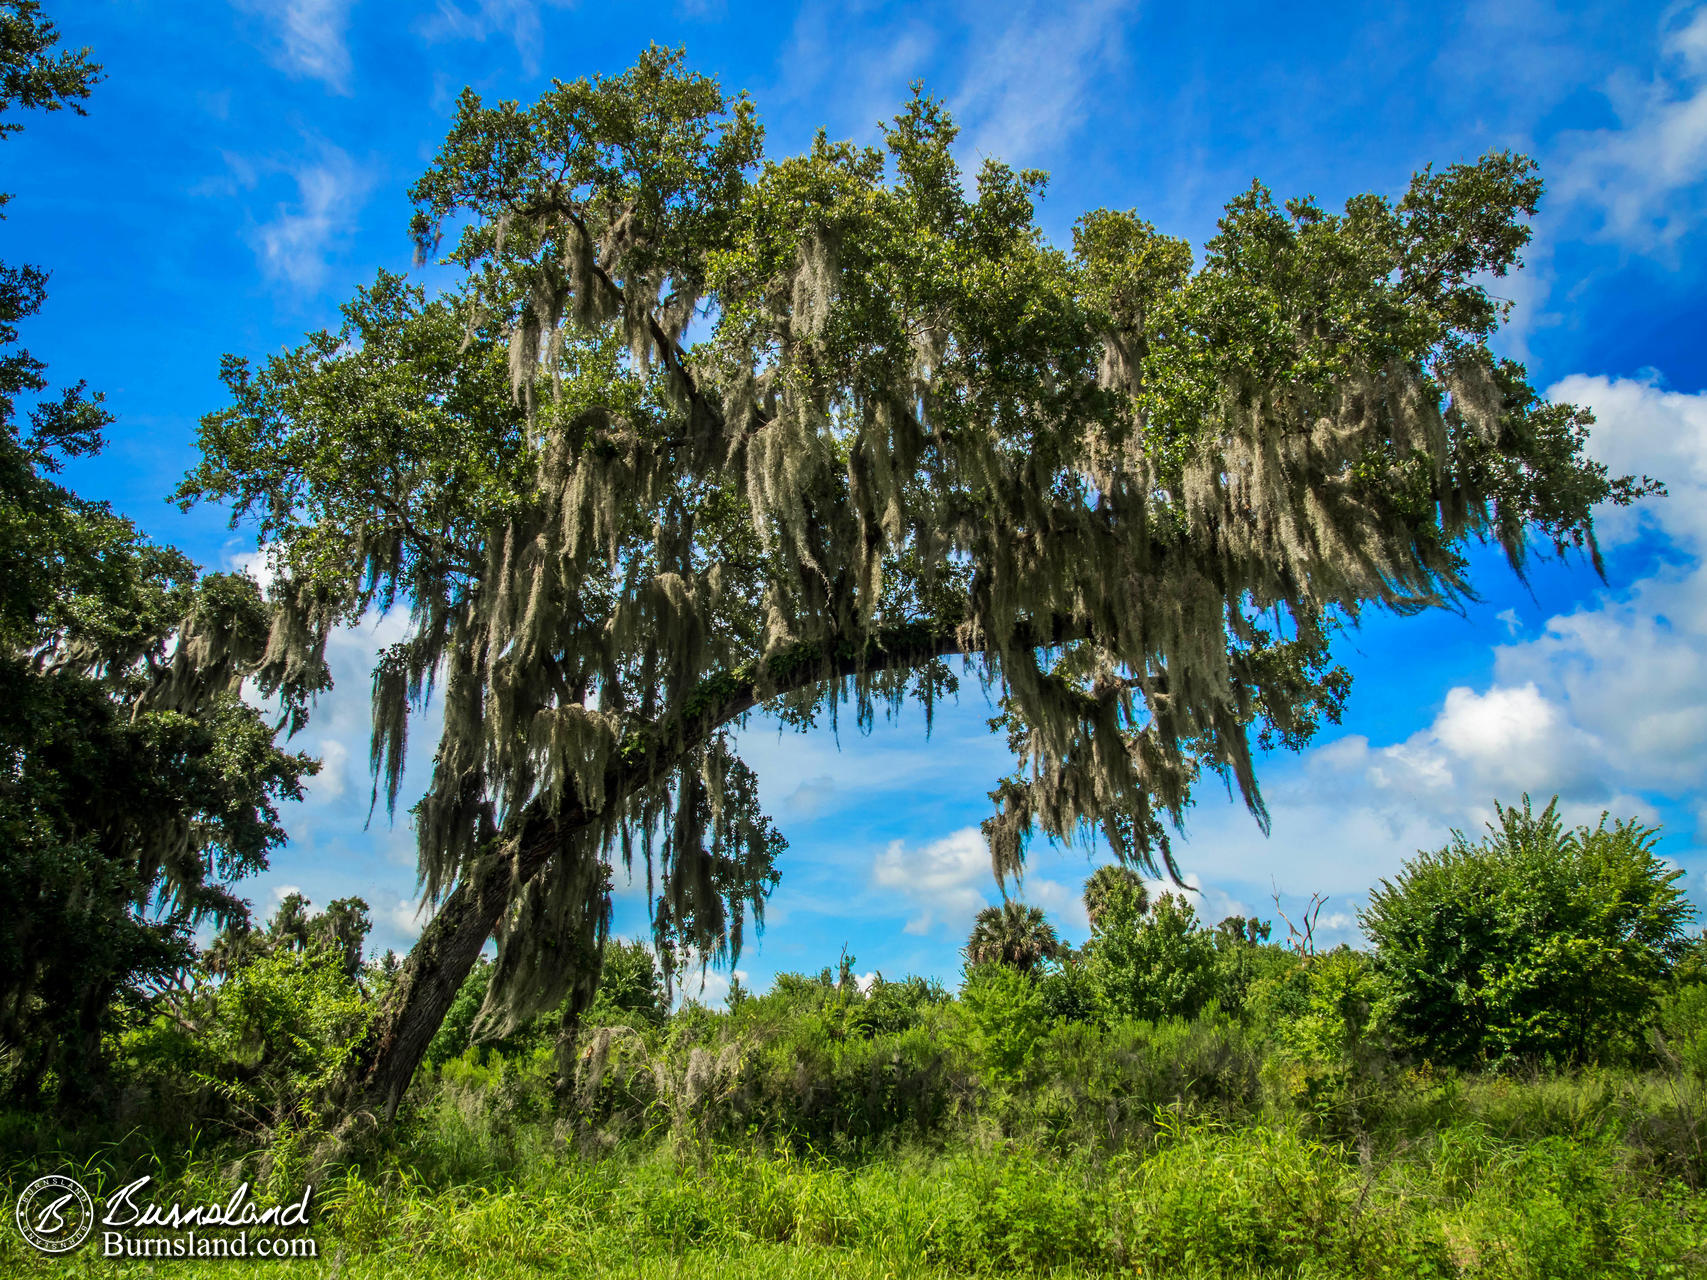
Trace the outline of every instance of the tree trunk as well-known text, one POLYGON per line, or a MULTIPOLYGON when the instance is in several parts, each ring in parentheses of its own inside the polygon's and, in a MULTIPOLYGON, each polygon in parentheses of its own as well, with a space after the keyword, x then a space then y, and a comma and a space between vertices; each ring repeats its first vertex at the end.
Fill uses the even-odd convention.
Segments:
POLYGON ((390 1124, 404 1094, 459 989, 516 893, 543 868, 556 844, 557 822, 538 816, 526 824, 512 854, 501 848, 486 854, 445 899, 405 961, 403 969, 359 1057, 350 1086, 350 1110, 368 1112, 390 1124))
MULTIPOLYGON (((579 808, 552 816, 535 809, 524 819, 519 839, 499 845, 460 878, 411 951, 374 1028, 357 1057, 337 1108, 347 1116, 364 1113, 388 1125, 461 985, 516 894, 545 867, 565 828, 586 824, 595 816, 579 808)), ((603 786, 607 798, 625 794, 665 776, 686 750, 732 720, 779 693, 866 670, 906 667, 965 650, 952 624, 924 621, 901 624, 841 645, 805 641, 775 666, 763 689, 752 672, 703 680, 669 730, 613 766, 603 786)), ((1021 648, 1058 643, 1075 633, 1073 624, 1051 618, 1044 627, 1018 632, 1021 648)), ((573 1029, 566 1029, 572 1055, 573 1029)))

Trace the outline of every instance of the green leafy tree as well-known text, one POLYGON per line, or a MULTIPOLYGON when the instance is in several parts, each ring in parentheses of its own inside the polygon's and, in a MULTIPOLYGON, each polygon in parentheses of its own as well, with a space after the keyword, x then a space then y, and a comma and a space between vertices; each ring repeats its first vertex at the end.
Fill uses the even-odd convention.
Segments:
POLYGON ((1088 982, 1105 1017, 1151 1019, 1195 1016, 1215 994, 1216 950, 1213 936, 1200 926, 1194 907, 1181 894, 1165 893, 1143 914, 1135 910, 1136 898, 1129 894, 1113 896, 1086 948, 1084 963, 1088 982))
POLYGON ((338 326, 258 365, 227 359, 228 408, 207 417, 182 499, 227 501, 271 549, 296 652, 311 658, 330 627, 403 599, 415 622, 374 673, 376 788, 395 800, 410 716, 436 688, 445 711, 433 778, 415 813, 424 890, 440 906, 404 967, 355 1088, 381 1114, 393 1110, 463 975, 502 924, 487 1017, 500 1030, 565 997, 591 1001, 609 905, 605 858, 643 856, 656 874, 659 932, 714 960, 733 952, 769 892, 780 842, 727 730, 761 706, 798 725, 954 691, 954 656, 1001 686, 1001 722, 1019 757, 986 830, 999 874, 1018 871, 1029 836, 1102 831, 1121 860, 1175 870, 1167 839, 1204 771, 1227 779, 1262 820, 1251 745, 1301 745, 1343 706, 1347 679, 1328 651, 1336 627, 1371 606, 1409 612, 1464 596, 1467 544, 1494 539, 1520 568, 1531 551, 1593 550, 1591 510, 1644 492, 1584 456, 1588 414, 1545 401, 1486 345, 1506 310, 1484 287, 1516 263, 1542 188, 1530 161, 1508 153, 1418 174, 1399 200, 1359 195, 1340 213, 1254 187, 1231 202, 1202 258, 1129 212, 1087 211, 1066 247, 1047 241, 1034 214, 1045 176, 990 160, 963 176, 947 111, 919 92, 870 148, 819 138, 800 156, 766 159, 752 105, 655 47, 623 74, 555 84, 531 107, 464 94, 445 144, 412 191, 416 248, 454 273, 433 297, 389 274, 356 294, 338 326))
POLYGON ((1631 820, 1568 828, 1557 813, 1557 798, 1536 815, 1526 795, 1521 806, 1496 806, 1497 817, 1479 843, 1456 831, 1447 847, 1408 860, 1397 879, 1381 881, 1359 921, 1376 948, 1375 964, 1388 989, 1389 1018, 1425 1055, 1444 1064, 1539 1058, 1574 1063, 1627 1051, 1634 1031, 1646 1025, 1671 963, 1685 950, 1684 929, 1696 914, 1676 882, 1683 876, 1653 853, 1658 831, 1631 820))
POLYGON ((1042 909, 1013 900, 1005 900, 1002 904, 981 909, 977 914, 964 953, 968 966, 1000 964, 1031 975, 1044 964, 1057 959, 1064 948, 1042 909))
POLYGON ((649 1023, 661 1023, 669 1011, 669 1000, 655 955, 644 942, 637 940, 618 940, 607 945, 603 959, 596 1003, 619 1015, 631 1015, 649 1023))
MULTIPOLYGON (((98 1101, 101 1038, 124 1007, 142 1003, 188 961, 190 928, 203 918, 229 922, 246 914, 231 882, 266 865, 267 853, 283 839, 274 804, 297 795, 313 762, 275 749, 272 729, 238 694, 250 674, 294 703, 304 684, 266 671, 271 616, 251 580, 227 575, 201 577, 185 556, 152 543, 103 504, 82 500, 55 479, 65 459, 96 453, 111 416, 82 383, 52 392, 42 363, 18 346, 18 326, 45 302, 46 273, 34 267, 0 266, 0 877, 8 904, 0 916, 0 1090, 22 1099, 54 1091, 66 1107, 98 1101)), ((56 32, 35 2, 13 0, 0 6, 0 109, 73 107, 100 75, 85 51, 55 53, 56 32)), ((0 122, 0 141, 21 126, 0 122)), ((300 671, 312 684, 313 662, 300 671)))

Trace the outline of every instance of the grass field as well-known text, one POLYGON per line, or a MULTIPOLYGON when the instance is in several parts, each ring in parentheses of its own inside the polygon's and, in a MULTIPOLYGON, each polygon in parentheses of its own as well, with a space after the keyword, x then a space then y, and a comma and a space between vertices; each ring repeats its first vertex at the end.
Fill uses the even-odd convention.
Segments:
MULTIPOLYGON (((597 1136, 562 1120, 506 1124, 493 1096, 442 1090, 389 1149, 316 1189, 311 1220, 319 1257, 295 1262, 104 1260, 91 1244, 69 1259, 45 1259, 7 1230, 0 1263, 4 1275, 449 1277, 572 1276, 922 1277, 977 1274, 1136 1275, 1194 1277, 1656 1277, 1707 1274, 1707 1198, 1679 1165, 1680 1118, 1699 1101, 1688 1087, 1661 1077, 1596 1073, 1528 1080, 1473 1078, 1445 1087, 1412 1087, 1377 1134, 1355 1141, 1328 1139, 1276 1114, 1231 1124, 1181 1106, 1157 1109, 1143 1138, 1115 1150, 1053 1146, 1043 1134, 1021 1137, 989 1124, 966 1124, 933 1148, 914 1143, 852 1161, 722 1141, 632 1140, 603 1155, 583 1149, 597 1136)), ((213 1153, 180 1161, 164 1180, 187 1202, 223 1201, 244 1171, 213 1153)), ((156 1160, 135 1134, 71 1164, 96 1195, 156 1160)), ((6 1216, 24 1177, 68 1162, 47 1146, 10 1173, 6 1216)))

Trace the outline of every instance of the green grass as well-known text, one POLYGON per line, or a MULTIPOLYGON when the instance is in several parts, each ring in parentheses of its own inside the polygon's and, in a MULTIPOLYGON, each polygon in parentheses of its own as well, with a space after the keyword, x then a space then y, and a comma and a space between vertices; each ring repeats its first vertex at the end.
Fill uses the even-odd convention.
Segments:
MULTIPOLYGON (((1460 1093, 1454 1121, 1374 1150, 1319 1140, 1286 1123, 1226 1124, 1164 1113, 1148 1150, 1060 1156, 986 1132, 937 1151, 902 1151, 856 1164, 718 1145, 682 1149, 666 1143, 600 1158, 550 1148, 553 1127, 543 1125, 519 1166, 471 1182, 443 1183, 410 1170, 406 1145, 367 1171, 344 1171, 315 1193, 313 1221, 321 1256, 312 1263, 105 1261, 88 1245, 70 1262, 41 1259, 8 1230, 0 1247, 0 1275, 229 1276, 236 1274, 360 1277, 661 1276, 892 1277, 985 1274, 1331 1277, 1654 1277, 1701 1275, 1707 1262, 1707 1196, 1659 1173, 1582 1103, 1604 1091, 1576 1082, 1577 1111, 1561 1101, 1569 1084, 1493 1082, 1460 1093), (1580 1132, 1539 1132, 1574 1117, 1580 1132)), ((179 1169, 171 1181, 192 1199, 228 1193, 233 1170, 208 1156, 179 1169)), ((100 1160, 81 1169, 92 1184, 128 1175, 120 1163, 100 1160)))

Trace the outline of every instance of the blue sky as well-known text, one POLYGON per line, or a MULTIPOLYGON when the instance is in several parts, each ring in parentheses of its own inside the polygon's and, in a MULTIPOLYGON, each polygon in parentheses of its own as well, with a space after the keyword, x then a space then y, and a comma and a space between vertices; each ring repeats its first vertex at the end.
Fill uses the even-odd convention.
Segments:
MULTIPOLYGON (((3 144, 6 258, 52 268, 51 301, 25 336, 59 379, 89 378, 120 416, 106 454, 70 469, 71 481, 214 568, 244 563, 254 544, 212 508, 181 515, 163 499, 192 461, 196 418, 222 404, 216 374, 222 352, 257 357, 297 341, 379 268, 409 268, 405 190, 436 149, 458 90, 530 100, 552 79, 623 69, 648 40, 685 45, 692 65, 755 97, 772 155, 801 148, 816 129, 868 141, 918 78, 956 111, 966 161, 988 154, 1052 172, 1043 224, 1058 239, 1085 208, 1127 207, 1201 244, 1225 201, 1258 177, 1282 195, 1401 191, 1412 170, 1510 146, 1536 156, 1550 185, 1524 272, 1497 285, 1519 308, 1500 345, 1553 394, 1597 409, 1593 451, 1615 468, 1665 479, 1672 497, 1604 522, 1609 582, 1579 563, 1539 567, 1526 588, 1491 554, 1475 558, 1482 600, 1462 615, 1370 620, 1341 646, 1356 679, 1348 719, 1301 756, 1269 757, 1260 773, 1275 821, 1266 841, 1242 808, 1211 788, 1200 795, 1180 857, 1209 920, 1328 893, 1323 933, 1349 939, 1364 892, 1410 854, 1489 817, 1492 800, 1559 793, 1573 816, 1636 814, 1665 826, 1663 848, 1707 906, 1707 347, 1707 236, 1707 8, 1678 5, 1317 5, 1093 3, 746 6, 711 1, 629 6, 513 0, 86 0, 52 6, 67 44, 90 44, 109 72, 83 120, 59 112, 3 144)), ((795 736, 755 720, 742 739, 790 847, 764 936, 741 959, 748 983, 855 954, 859 970, 953 976, 973 911, 998 896, 976 828, 1006 762, 974 680, 927 741, 916 715, 859 734, 795 736)), ((400 620, 379 619, 331 648, 339 682, 300 741, 327 761, 306 802, 285 814, 293 840, 250 891, 263 912, 290 885, 318 901, 357 892, 372 904, 378 945, 405 946, 416 927, 412 833, 366 819, 366 686, 373 649, 400 620)), ((1023 889, 1075 943, 1087 933, 1077 895, 1090 855, 1039 847, 1023 889)), ((641 927, 643 889, 619 899, 618 930, 641 927)), ((418 793, 433 734, 421 729, 409 781, 418 793)))

